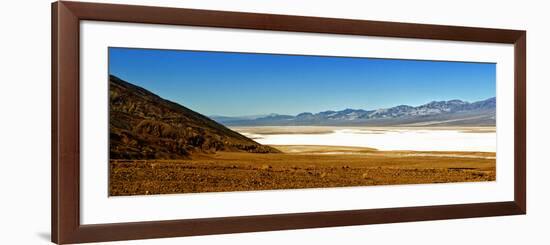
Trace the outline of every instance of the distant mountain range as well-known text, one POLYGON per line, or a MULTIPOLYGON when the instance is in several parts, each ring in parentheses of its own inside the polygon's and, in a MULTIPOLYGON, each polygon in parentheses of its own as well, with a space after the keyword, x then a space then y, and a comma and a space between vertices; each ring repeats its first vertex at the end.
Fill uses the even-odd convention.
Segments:
POLYGON ((231 117, 211 116, 212 119, 227 126, 271 126, 278 125, 282 126, 287 125, 331 125, 335 126, 348 125, 364 125, 395 126, 399 125, 408 126, 494 126, 496 121, 496 97, 471 103, 462 100, 434 101, 418 106, 400 105, 394 107, 374 110, 352 109, 348 109, 337 111, 330 110, 317 113, 304 112, 294 116, 288 115, 271 114, 266 116, 250 118, 240 117, 231 117))
POLYGON ((210 153, 218 151, 246 152, 257 153, 270 153, 279 151, 271 147, 262 145, 238 133, 231 130, 207 117, 176 103, 164 99, 145 89, 122 80, 114 76, 109 76, 109 129, 110 159, 187 159, 198 153, 210 153))

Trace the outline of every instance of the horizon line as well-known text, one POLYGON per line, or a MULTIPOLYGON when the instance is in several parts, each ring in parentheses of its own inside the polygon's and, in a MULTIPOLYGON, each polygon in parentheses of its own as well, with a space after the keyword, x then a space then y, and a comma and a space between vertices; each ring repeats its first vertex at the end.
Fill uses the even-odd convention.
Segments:
MULTIPOLYGON (((259 114, 237 115, 231 116, 227 115, 213 114, 209 115, 203 114, 210 118, 215 117, 259 117, 272 115, 281 116, 296 116, 303 113, 308 113, 317 114, 323 112, 336 112, 346 110, 356 110, 373 111, 392 108, 399 106, 406 106, 417 107, 431 103, 436 102, 447 102, 456 100, 468 103, 472 103, 489 100, 490 99, 496 98, 496 96, 492 96, 481 100, 471 101, 464 100, 453 98, 455 99, 441 100, 433 100, 417 105, 400 104, 389 107, 386 107, 374 109, 359 109, 347 108, 339 110, 337 109, 331 110, 333 109, 314 112, 308 111, 304 111, 296 114, 284 113, 277 113, 273 112, 265 114, 259 114)), ((123 81, 146 90, 151 93, 156 95, 165 100, 170 101, 184 107, 188 108, 188 106, 182 104, 182 103, 168 99, 146 88, 123 79, 116 75, 109 73, 108 76, 112 76, 123 81)), ((193 109, 189 108, 195 111, 197 111, 193 109)), ((204 114, 202 112, 199 113, 204 114)))
POLYGON ((389 107, 380 108, 374 109, 356 109, 352 108, 338 109, 332 109, 315 112, 307 111, 301 112, 297 114, 281 113, 274 113, 274 112, 263 114, 259 114, 251 115, 253 114, 243 115, 236 115, 232 116, 226 115, 217 115, 215 114, 206 116, 211 117, 257 117, 274 115, 277 116, 296 116, 300 114, 307 113, 316 114, 324 112, 337 112, 347 110, 354 110, 373 111, 392 108, 400 106, 406 106, 417 107, 429 104, 435 102, 447 102, 456 100, 468 103, 470 104, 483 101, 489 100, 495 98, 496 100, 496 95, 488 98, 480 100, 472 101, 468 101, 459 99, 439 100, 432 100, 428 102, 418 105, 413 105, 401 104, 389 107))

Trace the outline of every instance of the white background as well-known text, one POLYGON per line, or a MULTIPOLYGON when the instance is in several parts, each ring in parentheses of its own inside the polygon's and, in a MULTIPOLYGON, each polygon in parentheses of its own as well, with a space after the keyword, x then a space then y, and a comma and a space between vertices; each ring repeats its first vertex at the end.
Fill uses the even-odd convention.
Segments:
MULTIPOLYGON (((548 194, 550 168, 546 156, 549 132, 546 128, 550 123, 546 108, 549 90, 547 70, 549 53, 550 33, 544 23, 550 21, 544 1, 507 2, 503 1, 379 1, 375 2, 357 1, 319 1, 275 0, 255 1, 251 0, 213 1, 189 1, 111 1, 116 2, 197 8, 319 16, 426 23, 524 29, 528 29, 528 142, 528 215, 522 216, 423 222, 271 232, 135 241, 116 244, 210 244, 214 243, 235 244, 279 244, 283 243, 300 244, 331 244, 343 242, 350 244, 394 244, 398 243, 419 244, 472 244, 548 243, 546 222, 550 215, 550 198, 548 194)), ((0 126, 3 130, 0 147, 3 157, 0 175, 2 198, 0 206, 1 244, 48 244, 50 224, 50 53, 50 1, 36 1, 5 2, 0 23, 3 31, 1 41, 1 71, 3 87, 0 91, 0 103, 2 111, 0 126)))

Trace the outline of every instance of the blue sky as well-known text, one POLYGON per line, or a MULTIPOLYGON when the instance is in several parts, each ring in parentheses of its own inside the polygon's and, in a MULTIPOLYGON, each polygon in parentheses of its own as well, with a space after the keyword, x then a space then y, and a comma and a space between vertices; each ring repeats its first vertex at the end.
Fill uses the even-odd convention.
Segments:
POLYGON ((496 64, 455 62, 358 58, 237 53, 116 48, 109 48, 109 73, 129 82, 145 88, 162 97, 181 104, 204 115, 219 115, 230 116, 261 115, 273 113, 294 115, 303 112, 318 112, 328 110, 385 108, 403 104, 415 106, 435 100, 461 99, 470 102, 494 97, 496 92, 496 64))

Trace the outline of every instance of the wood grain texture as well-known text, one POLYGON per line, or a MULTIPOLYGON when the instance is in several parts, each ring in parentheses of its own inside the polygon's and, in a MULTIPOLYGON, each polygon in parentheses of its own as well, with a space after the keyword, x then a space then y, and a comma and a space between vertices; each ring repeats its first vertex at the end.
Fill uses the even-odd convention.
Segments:
POLYGON ((55 33, 57 41, 54 67, 57 80, 52 83, 56 86, 51 89, 57 92, 53 107, 57 115, 52 115, 56 123, 52 125, 56 141, 54 145, 55 155, 54 169, 57 175, 52 177, 55 182, 55 195, 51 197, 57 203, 55 213, 56 217, 52 217, 57 224, 56 234, 52 233, 52 237, 60 243, 71 240, 79 240, 72 237, 78 237, 78 230, 80 226, 79 215, 79 148, 79 58, 79 19, 60 1, 54 8, 57 21, 55 33))
POLYGON ((58 143, 57 127, 58 121, 58 97, 57 86, 58 82, 57 69, 58 59, 57 36, 58 30, 57 26, 58 22, 57 13, 58 7, 57 3, 53 3, 51 13, 51 238, 54 243, 58 241, 58 188, 57 184, 58 176, 58 143))
POLYGON ((93 20, 138 23, 159 24, 230 28, 279 31, 303 32, 351 35, 359 35, 430 39, 504 43, 514 43, 521 35, 521 31, 511 30, 438 25, 418 24, 391 22, 344 19, 282 15, 234 12, 205 10, 125 5, 88 3, 78 2, 63 2, 66 7, 82 20, 93 20))
POLYGON ((185 236, 246 232, 312 228, 402 222, 524 214, 526 210, 526 129, 526 35, 525 31, 418 24, 295 16, 152 7, 74 2, 63 2, 52 3, 52 178, 52 241, 58 244, 185 236), (89 20, 210 27, 352 35, 429 39, 442 40, 485 42, 514 44, 515 54, 515 178, 514 201, 504 202, 360 210, 216 218, 90 225, 80 225, 80 185, 79 90, 79 25, 81 20, 89 20))
POLYGON ((526 211, 526 33, 522 31, 522 35, 515 41, 514 50, 515 66, 514 71, 515 97, 514 106, 515 117, 514 128, 515 132, 514 153, 514 189, 515 187, 514 196, 515 202, 525 215, 526 211))

